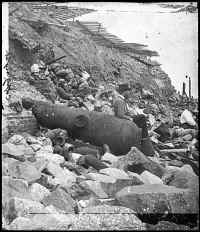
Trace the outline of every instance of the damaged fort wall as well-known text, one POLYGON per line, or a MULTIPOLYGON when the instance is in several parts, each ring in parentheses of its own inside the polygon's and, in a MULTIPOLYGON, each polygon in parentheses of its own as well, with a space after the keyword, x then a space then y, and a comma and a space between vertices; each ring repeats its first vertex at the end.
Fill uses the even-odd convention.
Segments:
MULTIPOLYGON (((165 79, 169 79, 167 75, 163 72, 154 77, 149 70, 149 67, 123 53, 122 53, 117 50, 98 45, 98 44, 91 40, 90 36, 83 34, 75 23, 71 22, 68 22, 68 32, 59 27, 51 25, 46 25, 46 26, 42 33, 37 31, 32 22, 24 21, 24 18, 27 18, 29 13, 28 6, 22 6, 18 12, 14 13, 12 17, 10 17, 9 32, 9 37, 11 46, 10 51, 12 54, 11 64, 13 59, 18 66, 15 69, 19 79, 26 79, 18 70, 28 72, 30 71, 30 66, 35 60, 37 56, 43 49, 36 47, 38 46, 42 47, 45 51, 50 43, 53 47, 55 58, 66 54, 66 58, 62 61, 70 65, 80 65, 89 71, 94 72, 93 76, 98 81, 120 81, 129 80, 138 81, 148 88, 157 91, 161 85, 165 88, 171 89, 172 87, 170 83, 164 81, 163 76, 165 76, 165 79), (158 80, 162 84, 157 84, 158 81, 154 81, 154 78, 158 80), (98 72, 98 77, 95 76, 98 72)), ((48 22, 49 18, 48 16, 42 19, 48 22)), ((33 19, 37 17, 32 15, 33 19)), ((162 91, 159 92, 162 96, 162 91)), ((10 66, 15 66, 14 64, 10 66)))

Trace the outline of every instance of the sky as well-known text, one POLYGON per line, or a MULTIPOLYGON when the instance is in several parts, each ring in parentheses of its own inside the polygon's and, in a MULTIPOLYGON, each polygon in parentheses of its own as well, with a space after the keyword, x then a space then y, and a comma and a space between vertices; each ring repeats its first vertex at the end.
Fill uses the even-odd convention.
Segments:
MULTIPOLYGON (((186 81, 186 90, 188 93, 188 79, 185 78, 186 74, 191 77, 192 85, 192 94, 196 99, 198 96, 198 14, 196 13, 192 14, 183 12, 179 13, 171 13, 175 9, 169 8, 163 8, 154 3, 155 4, 133 3, 107 2, 72 2, 67 4, 70 6, 76 6, 96 9, 98 11, 75 18, 84 21, 99 21, 107 30, 107 31, 117 36, 125 41, 125 42, 140 43, 148 45, 148 48, 157 51, 160 56, 152 58, 162 64, 161 68, 169 75, 174 86, 178 91, 182 92, 182 82, 186 81)), ((176 2, 179 5, 188 5, 189 3, 176 2)))

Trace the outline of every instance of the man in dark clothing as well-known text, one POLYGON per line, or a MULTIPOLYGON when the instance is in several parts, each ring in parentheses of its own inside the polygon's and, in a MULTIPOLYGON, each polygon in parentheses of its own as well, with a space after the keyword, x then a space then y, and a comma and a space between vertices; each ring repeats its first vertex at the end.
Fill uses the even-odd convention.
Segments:
POLYGON ((114 91, 112 96, 113 98, 113 103, 114 113, 116 117, 129 120, 132 120, 129 113, 127 105, 125 101, 122 97, 123 96, 121 96, 115 92, 114 91))
POLYGON ((142 129, 142 137, 141 146, 141 150, 145 155, 149 156, 153 156, 155 153, 154 149, 148 134, 147 123, 145 115, 139 114, 138 115, 134 115, 132 118, 134 123, 140 128, 142 129))
POLYGON ((124 100, 117 92, 113 92, 112 96, 113 98, 113 102, 114 112, 116 117, 133 121, 138 127, 142 129, 142 133, 141 150, 145 155, 151 156, 155 154, 155 152, 151 142, 148 135, 147 124, 146 118, 145 115, 140 114, 136 115, 131 115, 129 112, 126 101, 128 101, 128 97, 125 95, 124 100))

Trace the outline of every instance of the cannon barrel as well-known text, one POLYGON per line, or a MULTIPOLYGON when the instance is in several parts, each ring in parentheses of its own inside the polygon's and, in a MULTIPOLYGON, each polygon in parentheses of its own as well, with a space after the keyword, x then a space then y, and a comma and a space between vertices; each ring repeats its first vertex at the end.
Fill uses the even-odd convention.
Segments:
POLYGON ((136 146, 139 150, 141 147, 141 129, 134 123, 128 120, 118 118, 114 116, 99 112, 93 111, 92 112, 78 108, 72 108, 58 104, 53 104, 45 102, 39 101, 32 101, 35 103, 31 103, 26 99, 22 100, 22 104, 26 109, 26 104, 29 108, 32 107, 32 111, 36 118, 39 124, 50 129, 60 128, 67 130, 69 135, 73 138, 80 139, 85 142, 88 142, 94 145, 99 146, 103 146, 104 144, 108 144, 112 153, 118 156, 125 155, 129 151, 132 146, 136 146))

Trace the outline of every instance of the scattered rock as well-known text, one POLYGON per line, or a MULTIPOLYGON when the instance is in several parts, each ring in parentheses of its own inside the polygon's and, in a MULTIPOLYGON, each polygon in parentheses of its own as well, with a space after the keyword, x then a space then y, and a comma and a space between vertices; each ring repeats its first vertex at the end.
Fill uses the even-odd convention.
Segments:
POLYGON ((179 214, 189 214, 194 213, 194 214, 198 212, 198 205, 197 200, 194 195, 189 191, 187 189, 183 189, 177 188, 173 186, 169 186, 161 184, 143 184, 145 185, 131 186, 126 187, 120 191, 116 194, 116 198, 123 206, 128 207, 134 210, 139 214, 162 214, 166 213, 179 214))
MULTIPOLYGON (((98 205, 108 205, 115 206, 119 205, 119 202, 114 198, 109 198, 105 199, 98 199, 98 200, 97 202, 97 198, 95 204, 98 205)), ((93 205, 91 204, 91 206, 95 206, 93 205)), ((88 206, 90 206, 89 204, 88 206)))
POLYGON ((14 220, 9 226, 9 229, 18 230, 68 230, 73 221, 73 217, 72 215, 54 214, 36 214, 33 218, 29 219, 23 217, 19 217, 14 220))
POLYGON ((78 153, 72 152, 70 154, 70 158, 72 162, 77 163, 77 162, 82 155, 78 153))
POLYGON ((41 141, 38 140, 40 139, 36 139, 38 138, 30 135, 29 135, 27 136, 26 137, 26 141, 29 145, 33 144, 37 144, 42 146, 43 145, 41 141))
POLYGON ((181 169, 182 171, 186 171, 191 173, 191 174, 195 175, 195 174, 192 167, 190 165, 186 164, 182 166, 181 169))
POLYGON ((59 165, 63 168, 64 168, 64 167, 68 169, 69 171, 73 171, 75 174, 80 175, 85 173, 85 175, 87 171, 88 170, 83 167, 72 162, 66 161, 63 163, 59 165))
POLYGON ((63 156, 57 154, 46 152, 42 151, 44 150, 39 150, 38 153, 37 151, 35 156, 36 158, 40 158, 42 157, 50 161, 54 162, 59 165, 60 164, 64 162, 65 162, 65 160, 63 156))
POLYGON ((49 161, 46 168, 48 171, 48 172, 52 174, 52 175, 56 177, 61 175, 62 172, 63 174, 63 170, 60 166, 60 165, 54 162, 50 161, 50 163, 49 161))
POLYGON ((107 183, 111 183, 109 184, 114 183, 116 182, 116 178, 106 175, 97 173, 89 173, 85 175, 85 177, 91 180, 102 182, 107 183))
POLYGON ((65 211, 57 208, 52 205, 49 205, 45 207, 45 211, 46 209, 47 213, 52 214, 60 214, 58 213, 62 214, 65 214, 65 211))
POLYGON ((47 168, 48 163, 49 163, 48 159, 42 158, 44 157, 40 157, 35 159, 37 160, 31 164, 34 165, 38 171, 42 172, 45 168, 47 168))
POLYGON ((60 173, 62 174, 56 176, 57 183, 64 187, 68 187, 72 185, 72 184, 76 182, 77 175, 65 168, 64 167, 63 173, 60 173))
POLYGON ((127 174, 128 174, 130 178, 134 180, 134 185, 144 184, 142 179, 140 175, 136 173, 128 171, 127 170, 127 174))
POLYGON ((4 216, 2 216, 2 229, 8 230, 6 229, 8 229, 8 225, 6 224, 8 224, 4 216))
POLYGON ((53 153, 53 149, 52 145, 45 145, 41 147, 40 152, 49 153, 53 153))
POLYGON ((98 158, 99 151, 98 149, 87 146, 79 146, 81 147, 74 148, 74 152, 82 155, 92 155, 97 157, 98 158))
POLYGON ((31 197, 28 190, 28 182, 24 180, 20 179, 14 179, 9 176, 3 176, 2 179, 2 207, 5 207, 6 202, 8 202, 10 198, 17 197, 27 199, 31 199, 31 197))
MULTIPOLYGON (((79 185, 85 189, 99 198, 108 198, 108 196, 103 189, 100 183, 101 182, 90 180, 85 180, 87 181, 82 181, 79 185)), ((89 193, 88 195, 88 199, 90 197, 89 193)))
POLYGON ((89 198, 87 197, 91 195, 91 191, 86 187, 88 186, 84 186, 84 183, 83 185, 81 184, 83 181, 79 183, 75 183, 69 188, 64 187, 66 188, 64 188, 70 195, 73 199, 78 199, 78 200, 87 198, 89 198))
POLYGON ((2 162, 2 176, 8 176, 9 174, 8 164, 6 162, 2 162))
POLYGON ((162 179, 165 184, 179 188, 187 189, 187 188, 194 192, 196 195, 197 199, 199 199, 199 179, 197 175, 188 167, 184 165, 183 167, 179 169, 180 170, 174 169, 168 170, 165 174, 162 179))
MULTIPOLYGON (((165 173, 169 170, 180 170, 180 167, 178 167, 171 165, 166 165, 166 172, 165 173)), ((164 173, 164 175, 165 175, 165 174, 164 173)), ((164 176, 163 175, 163 177, 164 177, 164 176)))
POLYGON ((8 229, 11 230, 29 230, 33 229, 31 227, 32 223, 31 219, 24 217, 18 217, 14 219, 11 224, 10 224, 8 229))
POLYGON ((5 155, 9 155, 9 157, 13 158, 17 158, 22 156, 27 157, 33 156, 35 154, 32 148, 25 144, 21 144, 17 145, 10 143, 6 142, 8 143, 2 144, 2 154, 5 155))
POLYGON ((66 193, 63 189, 59 188, 58 187, 55 191, 51 192, 51 194, 43 199, 42 202, 45 206, 52 205, 57 208, 65 211, 65 213, 73 213, 75 212, 75 208, 76 204, 75 202, 68 193, 66 193))
POLYGON ((47 169, 49 173, 50 173, 55 177, 54 180, 55 183, 60 185, 64 187, 70 187, 74 182, 75 184, 76 180, 77 175, 65 168, 62 168, 57 164, 53 162, 49 162, 47 166, 47 169))
POLYGON ((159 164, 153 161, 147 157, 140 151, 135 147, 132 147, 128 154, 118 159, 118 161, 111 166, 113 167, 121 169, 122 169, 125 171, 131 171, 140 174, 144 171, 146 170, 154 174, 159 177, 162 177, 164 173, 165 169, 159 164))
POLYGON ((37 137, 38 142, 43 144, 41 145, 44 146, 49 146, 47 145, 52 146, 53 146, 51 139, 46 137, 37 137))
POLYGON ((37 180, 36 183, 40 184, 45 187, 51 191, 51 190, 56 188, 59 184, 56 183, 55 179, 51 176, 44 174, 42 174, 40 179, 37 180))
POLYGON ((145 171, 141 174, 140 175, 144 184, 163 184, 163 182, 160 178, 153 174, 147 171, 145 171))
POLYGON ((190 134, 186 134, 188 135, 185 135, 181 138, 185 141, 191 141, 193 138, 194 137, 190 134))
POLYGON ((129 179, 128 173, 127 175, 126 172, 122 170, 115 168, 104 168, 106 169, 102 169, 98 172, 112 177, 113 177, 117 179, 129 179))
POLYGON ((108 152, 106 152, 101 158, 102 161, 106 161, 106 163, 114 164, 112 163, 117 162, 118 158, 119 157, 117 157, 112 154, 108 152))
POLYGON ((48 214, 42 215, 38 214, 33 217, 32 222, 35 226, 38 226, 35 228, 39 228, 42 230, 68 230, 74 220, 74 216, 71 214, 48 214))
POLYGON ((48 189, 41 185, 37 183, 33 183, 29 188, 30 195, 33 200, 36 201, 40 202, 41 201, 46 197, 49 195, 50 195, 50 191, 48 189))
POLYGON ((183 225, 178 225, 172 222, 166 221, 159 221, 159 223, 155 225, 148 224, 147 226, 147 230, 155 231, 160 230, 158 231, 169 230, 167 231, 171 230, 169 231, 180 230, 180 231, 187 230, 185 231, 191 230, 190 227, 183 225))
POLYGON ((107 165, 100 160, 95 157, 96 156, 90 155, 83 155, 85 156, 81 156, 78 161, 77 164, 82 165, 86 167, 91 167, 95 169, 96 170, 100 170, 108 167, 108 165, 107 165))
MULTIPOLYGON (((121 189, 122 189, 127 186, 130 186, 136 184, 142 184, 142 182, 138 182, 131 178, 127 177, 126 179, 117 179, 112 176, 105 175, 96 173, 89 173, 85 176, 87 177, 98 182, 100 182, 102 188, 107 195, 108 193, 108 196, 112 196, 121 189)), ((124 176, 122 177, 124 178, 124 176)))
POLYGON ((35 166, 31 163, 27 161, 25 162, 21 162, 16 160, 15 162, 8 163, 9 172, 10 173, 8 174, 14 178, 27 180, 26 181, 29 183, 33 182, 40 178, 41 176, 41 172, 37 170, 35 166))
POLYGON ((45 211, 44 206, 40 203, 36 201, 14 197, 15 198, 11 198, 6 205, 5 213, 6 217, 10 222, 19 216, 31 216, 37 213, 45 213, 45 211))
POLYGON ((89 200, 80 200, 78 203, 79 211, 83 211, 80 209, 82 209, 87 207, 89 203, 89 200))
POLYGON ((78 202, 79 210, 80 208, 79 212, 82 212, 84 208, 89 207, 91 207, 101 205, 105 205, 116 206, 117 204, 116 200, 112 198, 101 199, 94 197, 96 196, 92 196, 87 200, 81 200, 78 202))
POLYGON ((9 175, 10 171, 9 173, 9 167, 11 163, 16 162, 16 159, 10 158, 3 158, 2 161, 2 176, 9 176, 10 174, 9 175))
POLYGON ((121 229, 140 230, 145 229, 145 225, 134 215, 134 211, 131 210, 124 207, 119 206, 115 206, 101 205, 102 206, 89 207, 84 209, 78 216, 73 223, 72 227, 70 228, 73 230, 117 230, 121 229))
POLYGON ((178 160, 171 160, 167 162, 168 164, 169 165, 178 167, 182 167, 184 164, 182 161, 178 160))
POLYGON ((30 147, 34 150, 32 151, 36 152, 40 150, 42 146, 38 144, 31 144, 30 147))
POLYGON ((26 140, 23 136, 17 134, 13 135, 10 139, 9 137, 8 143, 10 143, 16 145, 25 145, 26 144, 26 140))

